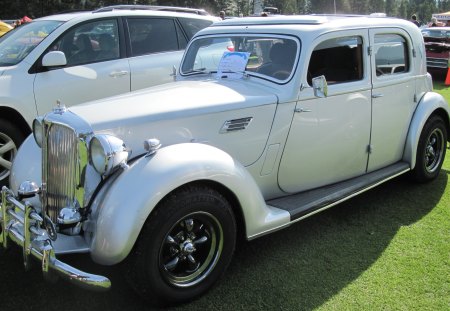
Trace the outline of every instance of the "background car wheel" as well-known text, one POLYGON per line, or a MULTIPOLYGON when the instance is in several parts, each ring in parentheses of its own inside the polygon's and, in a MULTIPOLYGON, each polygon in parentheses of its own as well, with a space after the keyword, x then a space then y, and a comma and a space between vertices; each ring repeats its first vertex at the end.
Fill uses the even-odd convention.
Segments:
POLYGON ((155 211, 148 218, 143 228, 132 252, 127 259, 124 266, 126 273, 131 285, 145 299, 151 302, 164 305, 180 303, 194 299, 209 289, 222 275, 230 263, 236 242, 236 223, 230 205, 224 197, 216 191, 205 186, 191 185, 179 189, 159 204, 155 211))
POLYGON ((438 176, 446 154, 447 136, 447 132, 445 124, 441 117, 437 116, 432 116, 426 123, 422 131, 419 141, 416 158, 416 165, 412 172, 412 176, 415 181, 421 182, 425 182, 433 180, 438 176))
POLYGON ((19 147, 25 138, 20 129, 15 126, 9 121, 4 119, 0 119, 0 187, 7 184, 10 173, 12 162, 17 152, 18 147, 19 147))

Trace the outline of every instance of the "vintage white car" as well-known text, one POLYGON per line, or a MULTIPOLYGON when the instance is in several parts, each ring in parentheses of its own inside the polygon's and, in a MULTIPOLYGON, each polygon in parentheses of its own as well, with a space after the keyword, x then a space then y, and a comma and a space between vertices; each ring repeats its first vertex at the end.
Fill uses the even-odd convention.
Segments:
POLYGON ((22 145, 13 164, 9 188, 3 187, 2 194, 0 242, 6 247, 13 242, 23 248, 25 267, 34 257, 41 261, 45 276, 57 275, 87 288, 102 290, 110 287, 109 278, 87 273, 60 261, 58 254, 87 253, 100 265, 122 265, 131 284, 146 300, 162 303, 180 303, 202 295, 219 279, 231 261, 238 236, 250 240, 286 227, 403 174, 419 182, 432 181, 439 174, 445 155, 449 129, 449 108, 444 98, 432 90, 432 81, 426 70, 424 42, 419 29, 412 23, 397 19, 366 16, 281 16, 270 18, 232 19, 217 23, 198 32, 188 46, 174 82, 65 109, 62 103, 50 113, 33 121, 33 134, 22 145))

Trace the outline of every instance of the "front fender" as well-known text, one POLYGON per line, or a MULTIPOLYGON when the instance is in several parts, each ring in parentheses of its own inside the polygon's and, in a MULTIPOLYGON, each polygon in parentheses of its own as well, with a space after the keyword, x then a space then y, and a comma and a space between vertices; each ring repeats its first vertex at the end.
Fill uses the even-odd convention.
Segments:
POLYGON ((207 180, 219 183, 235 194, 242 208, 245 219, 252 218, 251 225, 247 224, 246 230, 248 235, 254 234, 260 230, 264 229, 265 224, 269 226, 267 219, 272 219, 270 226, 274 225, 279 226, 290 219, 284 215, 273 222, 271 215, 275 213, 267 207, 260 191, 252 177, 244 167, 225 152, 209 145, 193 143, 186 143, 169 146, 161 149, 153 156, 141 158, 128 169, 120 174, 99 196, 99 200, 94 200, 93 210, 97 210, 98 214, 96 224, 91 243, 91 255, 94 261, 101 264, 110 265, 120 262, 129 254, 146 220, 157 205, 167 194, 183 185, 194 181, 207 180))
MULTIPOLYGON (((33 181, 40 185, 42 178, 42 151, 36 143, 32 134, 25 139, 25 140, 19 148, 12 165, 9 185, 12 191, 17 195, 17 191, 21 183, 26 180, 33 181)), ((41 206, 37 196, 32 198, 28 200, 33 202, 35 206, 41 206)))
POLYGON ((447 130, 449 131, 450 110, 446 101, 440 94, 433 92, 427 92, 420 101, 414 114, 409 128, 404 151, 403 160, 410 163, 411 170, 415 168, 416 160, 417 148, 422 130, 426 122, 433 113, 438 112, 444 117, 444 120, 447 125, 447 130))

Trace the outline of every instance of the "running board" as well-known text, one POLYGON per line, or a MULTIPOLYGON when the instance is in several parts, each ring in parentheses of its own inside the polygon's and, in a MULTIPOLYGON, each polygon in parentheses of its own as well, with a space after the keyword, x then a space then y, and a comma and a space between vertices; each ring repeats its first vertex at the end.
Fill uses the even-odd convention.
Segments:
POLYGON ((399 162, 382 169, 351 179, 338 183, 288 196, 267 201, 268 205, 285 210, 290 213, 291 221, 298 220, 305 218, 347 200, 359 194, 375 187, 380 184, 411 170, 408 162, 399 162))

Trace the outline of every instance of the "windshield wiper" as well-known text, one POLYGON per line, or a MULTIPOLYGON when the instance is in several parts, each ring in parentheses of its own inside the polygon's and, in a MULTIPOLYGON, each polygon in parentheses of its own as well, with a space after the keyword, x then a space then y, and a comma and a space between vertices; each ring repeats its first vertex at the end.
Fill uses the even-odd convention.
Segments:
POLYGON ((227 73, 238 74, 243 74, 241 75, 245 78, 248 78, 249 77, 249 73, 248 72, 244 70, 245 71, 238 71, 230 70, 226 70, 228 71, 223 71, 220 73, 223 75, 219 78, 228 78, 227 73))
POLYGON ((213 73, 213 71, 209 71, 205 69, 207 68, 201 68, 197 69, 193 69, 186 72, 182 72, 187 75, 200 74, 209 74, 213 73))

